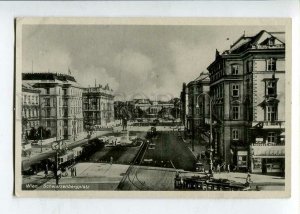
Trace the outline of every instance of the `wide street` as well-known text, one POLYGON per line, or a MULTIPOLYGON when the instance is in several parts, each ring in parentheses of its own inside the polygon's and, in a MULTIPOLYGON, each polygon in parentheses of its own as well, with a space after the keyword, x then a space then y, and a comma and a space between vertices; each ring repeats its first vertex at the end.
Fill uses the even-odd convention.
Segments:
POLYGON ((189 171, 194 171, 195 167, 195 162, 196 162, 195 158, 191 152, 182 140, 178 135, 178 132, 174 132, 159 132, 157 137, 153 139, 150 143, 142 161, 141 165, 146 165, 163 167, 181 169, 189 171))
MULTIPOLYGON (((174 180, 176 172, 185 173, 189 171, 195 171, 196 158, 190 149, 188 143, 182 139, 179 132, 169 130, 167 131, 159 131, 156 136, 147 141, 142 144, 135 146, 119 146, 101 147, 92 153, 90 157, 82 162, 75 165, 78 170, 78 176, 73 177, 69 175, 60 179, 60 184, 88 184, 90 189, 97 190, 166 190, 174 190, 174 180)), ((284 188, 284 178, 264 175, 252 175, 252 185, 253 189, 259 188, 260 190, 277 189, 279 190, 284 188)), ((44 172, 41 172, 36 175, 30 176, 23 176, 23 188, 28 189, 44 189, 46 185, 55 183, 52 172, 49 173, 49 177, 45 179, 44 172)), ((213 177, 232 180, 237 182, 244 183, 246 178, 246 173, 223 173, 219 174, 215 173, 213 177)), ((46 152, 32 158, 30 162, 40 160, 54 154, 46 152)), ((140 138, 145 138, 146 131, 130 131, 130 136, 136 136, 140 138)), ((71 148, 84 144, 88 140, 80 140, 70 145, 71 148)), ((104 135, 123 135, 126 133, 114 132, 105 133, 104 135)))
MULTIPOLYGON (((105 147, 100 149, 93 154, 87 161, 90 162, 110 162, 112 157, 113 164, 130 164, 135 157, 141 145, 138 146, 125 146, 119 147, 121 146, 109 147, 105 147)), ((130 136, 135 136, 139 138, 144 138, 146 133, 142 132, 130 131, 130 136)), ((114 134, 116 136, 124 135, 127 133, 120 133, 116 132, 118 133, 110 133, 105 135, 110 135, 114 134)))

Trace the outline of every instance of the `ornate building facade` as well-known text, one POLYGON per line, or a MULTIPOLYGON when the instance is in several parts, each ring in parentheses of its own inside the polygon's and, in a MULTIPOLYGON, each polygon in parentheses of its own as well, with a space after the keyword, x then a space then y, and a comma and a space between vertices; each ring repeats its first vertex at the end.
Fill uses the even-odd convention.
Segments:
POLYGON ((203 127, 206 121, 207 122, 208 122, 209 116, 209 97, 206 95, 209 95, 209 82, 210 84, 209 76, 208 72, 202 72, 196 79, 192 81, 187 84, 187 112, 186 119, 187 117, 186 129, 188 132, 192 132, 193 138, 198 137, 203 131, 203 127))
POLYGON ((100 85, 97 87, 93 87, 85 88, 83 92, 83 108, 84 124, 85 126, 90 125, 110 126, 113 125, 114 121, 114 97, 113 92, 109 87, 107 84, 104 88, 100 85))
POLYGON ((284 132, 285 110, 285 37, 284 33, 262 31, 254 36, 248 37, 242 35, 230 48, 221 54, 216 50, 215 61, 210 64, 208 68, 210 76, 210 92, 214 101, 213 110, 214 119, 218 122, 214 126, 215 157, 219 158, 226 163, 241 169, 263 172, 266 173, 272 171, 284 171, 284 132))
POLYGON ((40 125, 40 90, 34 88, 30 85, 25 83, 22 83, 22 140, 24 141, 29 132, 32 127, 37 129, 40 125))
POLYGON ((40 110, 39 117, 41 126, 51 131, 51 136, 56 138, 58 140, 67 139, 71 139, 75 140, 79 133, 83 132, 82 98, 82 89, 73 76, 69 75, 62 74, 56 73, 23 73, 22 76, 23 82, 32 86, 40 91, 40 110))

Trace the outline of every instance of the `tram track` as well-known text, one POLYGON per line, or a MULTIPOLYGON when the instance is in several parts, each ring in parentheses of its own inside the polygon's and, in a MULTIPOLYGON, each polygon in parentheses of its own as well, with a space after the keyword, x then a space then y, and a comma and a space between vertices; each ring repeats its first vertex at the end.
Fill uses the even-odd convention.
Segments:
POLYGON ((121 189, 123 188, 126 181, 127 180, 136 188, 139 190, 144 190, 145 188, 145 184, 144 184, 138 179, 137 174, 137 170, 133 171, 136 163, 138 163, 138 167, 140 165, 146 152, 149 145, 149 142, 145 140, 141 146, 141 147, 136 156, 130 165, 125 175, 118 186, 117 189, 121 189), (141 187, 134 182, 135 179, 143 186, 141 187), (134 177, 133 178, 129 176, 133 173, 134 177))

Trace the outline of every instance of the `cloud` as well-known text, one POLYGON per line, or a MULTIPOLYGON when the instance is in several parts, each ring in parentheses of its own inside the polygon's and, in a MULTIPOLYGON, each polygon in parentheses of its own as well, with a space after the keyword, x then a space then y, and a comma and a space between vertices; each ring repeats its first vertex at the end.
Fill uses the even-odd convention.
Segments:
POLYGON ((190 81, 194 79, 204 70, 206 70, 206 66, 208 66, 205 60, 207 56, 204 55, 206 54, 203 49, 203 44, 192 43, 177 40, 177 41, 170 42, 170 48, 172 51, 172 55, 174 62, 175 75, 181 78, 181 82, 186 81, 190 81))
POLYGON ((104 85, 108 84, 110 88, 114 91, 118 90, 119 86, 119 82, 113 77, 112 77, 106 69, 102 67, 100 68, 98 68, 94 66, 89 66, 83 71, 74 70, 74 72, 72 70, 72 74, 74 73, 74 75, 79 83, 80 84, 84 87, 86 87, 91 86, 91 87, 95 86, 95 79, 96 81, 97 87, 100 83, 102 86, 106 86, 104 85))
MULTIPOLYGON (((146 94, 148 93, 147 89, 155 84, 153 81, 154 75, 155 77, 154 70, 155 66, 151 58, 143 53, 128 49, 125 49, 114 57, 113 63, 113 67, 120 83, 119 92, 127 92, 127 97, 131 97, 135 96, 137 92, 144 92, 141 94, 146 94)), ((139 94, 140 97, 144 95, 139 94)))
POLYGON ((118 54, 116 56, 114 60, 114 66, 122 72, 124 72, 129 75, 137 78, 141 80, 143 80, 147 78, 150 72, 153 68, 153 63, 150 57, 147 56, 139 52, 134 51, 132 50, 126 49, 124 50, 118 54))
POLYGON ((52 49, 45 48, 45 49, 34 48, 33 50, 29 50, 25 55, 24 53, 25 61, 24 59, 23 71, 26 72, 31 72, 33 66, 33 71, 36 72, 48 72, 48 71, 52 72, 67 73, 68 69, 68 68, 71 64, 72 58, 71 60, 70 54, 66 51, 58 48, 52 49), (35 53, 30 53, 33 52, 35 53))

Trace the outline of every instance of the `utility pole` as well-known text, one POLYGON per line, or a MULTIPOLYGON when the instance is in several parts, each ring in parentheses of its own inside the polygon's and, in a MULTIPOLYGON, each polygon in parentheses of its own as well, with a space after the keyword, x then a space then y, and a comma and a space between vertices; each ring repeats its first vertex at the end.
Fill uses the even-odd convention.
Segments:
POLYGON ((192 151, 194 151, 194 146, 195 132, 194 127, 195 129, 194 125, 194 121, 195 123, 194 118, 194 108, 195 104, 194 106, 195 103, 194 98, 193 96, 192 105, 192 119, 191 117, 192 121, 191 119, 192 123, 192 151))
POLYGON ((42 126, 40 130, 41 134, 40 132, 41 136, 41 154, 43 150, 42 151, 43 146, 42 142, 43 138, 42 133, 42 126))
POLYGON ((212 124, 213 126, 212 115, 212 104, 213 100, 209 94, 205 93, 202 93, 198 95, 197 100, 197 107, 199 107, 198 100, 198 98, 202 95, 206 95, 209 99, 210 108, 209 106, 210 112, 210 134, 209 145, 210 147, 208 151, 209 151, 210 155, 209 162, 210 160, 210 166, 209 173, 212 174, 213 174, 213 151, 214 151, 212 146, 213 140, 213 131, 212 124))

